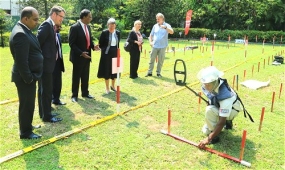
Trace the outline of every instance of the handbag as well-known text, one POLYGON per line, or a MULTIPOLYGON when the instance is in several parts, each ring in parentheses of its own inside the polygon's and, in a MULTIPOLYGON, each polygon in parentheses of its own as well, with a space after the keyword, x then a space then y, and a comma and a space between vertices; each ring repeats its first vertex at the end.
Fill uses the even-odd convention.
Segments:
POLYGON ((130 52, 131 46, 129 42, 128 43, 128 38, 124 44, 124 49, 126 52, 130 52))
POLYGON ((132 45, 128 42, 129 40, 130 33, 129 32, 128 38, 127 38, 125 43, 124 44, 124 49, 126 52, 130 52, 131 46, 132 45))

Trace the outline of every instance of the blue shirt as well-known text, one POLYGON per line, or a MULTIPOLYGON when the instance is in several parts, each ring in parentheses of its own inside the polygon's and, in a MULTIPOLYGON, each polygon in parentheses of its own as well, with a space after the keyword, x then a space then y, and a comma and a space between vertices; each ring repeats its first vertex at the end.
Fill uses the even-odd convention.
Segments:
MULTIPOLYGON (((152 35, 153 43, 153 48, 166 48, 168 45, 168 31, 165 29, 160 27, 159 24, 155 24, 152 29, 152 30, 150 34, 151 37, 152 35)), ((167 26, 167 28, 171 28, 171 26, 165 22, 162 24, 167 26)))

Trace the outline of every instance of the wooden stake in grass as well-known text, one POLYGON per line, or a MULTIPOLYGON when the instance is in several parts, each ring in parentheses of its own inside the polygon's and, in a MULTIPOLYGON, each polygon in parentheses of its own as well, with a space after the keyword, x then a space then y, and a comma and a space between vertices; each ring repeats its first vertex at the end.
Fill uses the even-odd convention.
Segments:
POLYGON ((235 76, 234 74, 233 81, 233 85, 232 86, 234 90, 235 84, 235 76))
POLYGON ((272 113, 273 111, 274 102, 275 96, 275 92, 273 92, 272 97, 271 111, 272 113))
POLYGON ((265 64, 266 62, 264 58, 263 67, 265 70, 265 64))
POLYGON ((254 64, 252 67, 252 78, 253 76, 254 68, 254 64))
POLYGON ((168 109, 168 134, 170 134, 171 118, 171 111, 172 110, 168 109))
POLYGON ((261 131, 262 124, 264 116, 265 108, 266 107, 262 107, 261 115, 259 127, 258 131, 261 131))
POLYGON ((260 66, 260 62, 258 62, 258 71, 259 73, 260 66))
POLYGON ((244 73, 243 80, 245 80, 246 74, 246 70, 244 70, 244 73))
POLYGON ((282 90, 283 83, 280 84, 279 99, 280 99, 282 90))
POLYGON ((146 48, 144 51, 144 58, 146 58, 146 48))
MULTIPOLYGON (((201 97, 198 97, 198 113, 200 113, 200 109, 201 101, 201 97)), ((198 95, 201 96, 201 92, 198 92, 198 95)))
POLYGON ((236 89, 238 92, 238 75, 236 75, 236 89))
POLYGON ((184 56, 186 52, 186 46, 185 44, 184 51, 184 56))
POLYGON ((268 64, 269 66, 270 59, 270 55, 268 58, 268 64))
POLYGON ((240 160, 243 160, 244 151, 246 139, 246 132, 248 131, 244 130, 243 129, 243 133, 241 145, 240 158, 240 160))

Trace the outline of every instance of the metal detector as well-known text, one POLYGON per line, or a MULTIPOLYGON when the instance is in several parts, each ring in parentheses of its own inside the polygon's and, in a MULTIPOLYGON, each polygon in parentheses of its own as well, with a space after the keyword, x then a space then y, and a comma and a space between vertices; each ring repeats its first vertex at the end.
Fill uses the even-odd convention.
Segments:
POLYGON ((177 59, 175 62, 174 69, 174 79, 176 83, 176 85, 180 86, 184 86, 194 93, 195 95, 199 97, 208 104, 210 103, 204 98, 188 86, 186 84, 187 73, 186 68, 185 62, 181 59, 177 59), (183 65, 183 71, 178 71, 177 69, 177 65, 178 63, 182 63, 183 65), (184 77, 183 80, 177 80, 177 74, 181 74, 185 76, 184 77))

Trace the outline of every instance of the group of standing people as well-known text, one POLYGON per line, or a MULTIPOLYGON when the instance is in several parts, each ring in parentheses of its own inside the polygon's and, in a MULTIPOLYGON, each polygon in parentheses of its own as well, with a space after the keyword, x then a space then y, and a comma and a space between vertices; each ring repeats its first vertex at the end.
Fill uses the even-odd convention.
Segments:
MULTIPOLYGON (((152 28, 149 38, 149 42, 152 49, 150 53, 150 58, 148 71, 145 77, 153 76, 152 75, 152 74, 156 58, 157 58, 157 68, 156 72, 158 77, 162 77, 161 75, 161 71, 165 57, 165 52, 168 45, 168 34, 173 34, 174 32, 170 24, 166 23, 164 15, 162 13, 158 13, 156 16, 156 20, 157 22, 152 28)), ((134 79, 138 78, 138 73, 137 73, 139 65, 140 59, 140 53, 142 52, 143 38, 142 34, 140 32, 142 22, 138 20, 134 22, 134 26, 132 30, 129 34, 128 37, 128 41, 131 45, 130 54, 130 78, 134 79)))
MULTIPOLYGON (((60 100, 60 96, 62 85, 62 72, 64 72, 64 66, 60 33, 61 25, 65 17, 65 10, 59 6, 55 6, 50 9, 49 17, 38 28, 36 37, 32 32, 38 25, 39 19, 38 11, 32 7, 25 7, 22 11, 20 21, 14 26, 9 40, 10 46, 10 50, 14 60, 12 72, 12 80, 15 84, 17 89, 19 100, 19 126, 21 139, 38 139, 42 136, 34 133, 33 130, 41 127, 32 125, 34 111, 35 107, 36 87, 36 83, 38 83, 38 97, 39 115, 43 122, 57 123, 64 119, 58 117, 58 113, 52 113, 52 109, 51 104, 62 105, 67 104, 60 100)), ((107 29, 102 31, 100 36, 98 45, 94 44, 90 26, 88 25, 92 19, 92 15, 89 10, 85 9, 80 12, 80 18, 75 24, 70 27, 69 35, 70 57, 72 64, 72 91, 71 102, 78 102, 79 85, 81 84, 81 95, 86 98, 93 99, 94 97, 89 92, 88 87, 91 57, 91 50, 96 51, 102 50, 98 69, 97 78, 105 78, 106 94, 109 94, 111 90, 116 91, 115 87, 116 75, 112 73, 112 59, 117 58, 120 40, 120 33, 116 28, 116 22, 114 18, 110 18, 107 22, 107 29)), ((155 57, 158 56, 158 62, 157 75, 161 77, 160 73, 165 55, 165 49, 167 45, 168 33, 173 33, 171 26, 164 22, 164 16, 160 13, 156 15, 157 20, 157 24, 153 26, 149 40, 152 48, 149 71, 147 75, 151 77, 155 57)), ((128 39, 132 47, 130 53, 130 78, 134 79, 139 77, 137 73, 140 59, 140 53, 142 52, 143 38, 140 30, 142 22, 137 19, 131 32, 128 39)))
POLYGON ((38 11, 32 7, 25 7, 22 11, 20 20, 14 27, 11 34, 9 42, 10 44, 10 48, 14 61, 12 72, 12 82, 16 84, 19 100, 19 114, 20 136, 21 139, 37 139, 42 137, 40 135, 33 133, 33 129, 41 127, 32 125, 33 115, 35 106, 36 84, 38 81, 38 97, 39 115, 43 122, 50 122, 54 123, 62 121, 62 118, 56 117, 59 114, 51 113, 51 103, 59 104, 59 98, 61 87, 61 72, 64 71, 60 38, 58 32, 65 16, 65 12, 63 8, 59 6, 54 6, 50 11, 48 20, 46 20, 39 26, 37 36, 35 36, 31 31, 38 26, 39 16, 38 11), (57 80, 57 82, 53 82, 53 80, 57 80))

